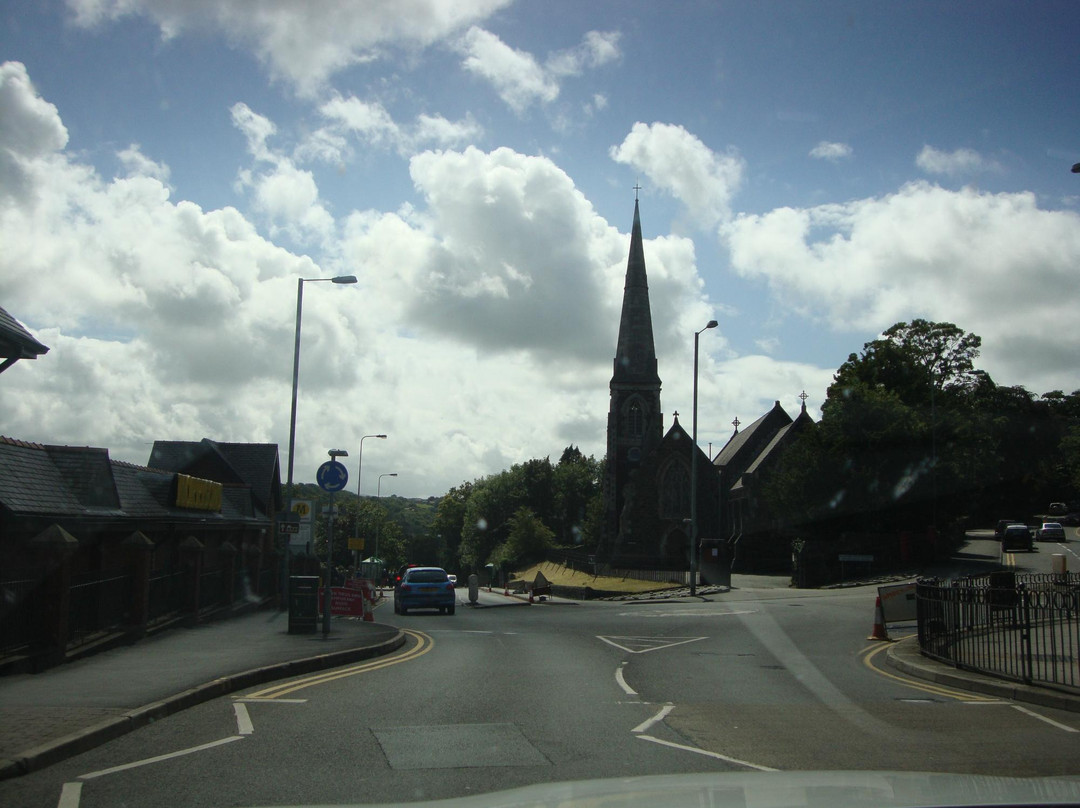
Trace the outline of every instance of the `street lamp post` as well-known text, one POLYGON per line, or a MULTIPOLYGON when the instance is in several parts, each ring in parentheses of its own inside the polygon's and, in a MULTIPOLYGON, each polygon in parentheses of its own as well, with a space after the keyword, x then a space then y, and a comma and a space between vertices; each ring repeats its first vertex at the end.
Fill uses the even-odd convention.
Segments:
MULTIPOLYGON (((332 603, 333 567, 333 551, 334 509, 334 493, 332 489, 329 493, 329 514, 327 530, 327 546, 326 577, 324 583, 324 601, 323 632, 324 636, 329 635, 332 603)), ((329 450, 328 454, 332 461, 336 462, 338 457, 347 457, 348 453, 344 450, 329 450)))
POLYGON ((297 293, 297 302, 295 322, 294 349, 289 444, 289 458, 287 468, 287 490, 290 498, 292 494, 294 459, 296 415, 297 411, 298 381, 300 353, 303 292, 303 283, 328 282, 336 284, 357 284, 357 277, 351 275, 329 278, 314 278, 310 279, 298 278, 297 293))
MULTIPOLYGON (((299 363, 300 355, 303 290, 304 282, 329 282, 337 284, 357 284, 357 278, 351 275, 328 278, 298 278, 294 342, 294 356, 292 382, 290 423, 285 506, 287 512, 291 510, 292 504, 296 415, 297 411, 299 363)), ((283 608, 287 602, 290 549, 286 543, 282 557, 282 593, 281 604, 283 608)))
MULTIPOLYGON (((372 435, 365 435, 361 437, 359 446, 358 461, 357 488, 357 515, 355 535, 359 539, 360 515, 361 478, 362 472, 362 455, 363 441, 368 438, 387 439, 387 434, 374 434, 372 435)), ((358 567, 360 550, 356 550, 357 555, 354 559, 354 563, 358 567)))
POLYGON ((691 497, 691 525, 690 592, 691 596, 696 596, 696 587, 698 571, 698 541, 697 502, 698 474, 697 470, 699 449, 697 439, 698 393, 698 368, 699 336, 705 330, 717 327, 717 320, 710 320, 705 327, 694 334, 693 395, 692 420, 691 497))
MULTIPOLYGON (((381 481, 383 477, 397 477, 398 473, 387 473, 379 476, 377 490, 377 499, 381 498, 381 481)), ((378 550, 378 542, 381 525, 381 520, 377 525, 375 551, 375 557, 379 559, 378 550)))

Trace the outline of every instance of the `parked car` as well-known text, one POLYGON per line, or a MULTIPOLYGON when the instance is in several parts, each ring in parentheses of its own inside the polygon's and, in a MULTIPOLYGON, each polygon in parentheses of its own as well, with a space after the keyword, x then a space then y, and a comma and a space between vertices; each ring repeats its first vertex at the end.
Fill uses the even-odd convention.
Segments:
POLYGON ((1062 502, 1051 502, 1048 511, 1050 515, 1058 515, 1058 516, 1066 514, 1068 510, 1066 503, 1062 502))
POLYGON ((1062 542, 1066 541, 1066 537, 1064 528, 1061 523, 1055 522, 1043 522, 1041 526, 1036 533, 1036 539, 1042 541, 1053 541, 1062 542))
POLYGON ((1001 541, 1004 535, 1005 529, 1007 526, 1015 524, 1019 524, 1019 521, 1014 519, 1000 519, 996 524, 994 532, 994 536, 996 540, 1001 541))
POLYGON ((1006 526, 1003 532, 1001 543, 1001 548, 1002 552, 1009 552, 1015 549, 1030 551, 1034 551, 1034 544, 1031 530, 1026 524, 1018 523, 1014 523, 1006 526))
POLYGON ((410 609, 422 608, 429 609, 438 609, 440 613, 454 615, 456 600, 455 586, 444 569, 436 567, 413 567, 406 570, 394 592, 394 611, 399 614, 407 614, 410 609))

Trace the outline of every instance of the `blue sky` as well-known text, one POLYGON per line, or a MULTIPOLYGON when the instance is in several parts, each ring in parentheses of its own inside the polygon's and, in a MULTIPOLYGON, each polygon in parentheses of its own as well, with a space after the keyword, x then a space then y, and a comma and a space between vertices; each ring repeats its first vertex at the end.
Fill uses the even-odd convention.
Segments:
POLYGON ((115 458, 144 463, 154 439, 271 441, 287 447, 296 279, 356 274, 358 285, 305 285, 296 478, 309 481, 330 447, 356 452, 361 435, 386 432, 389 440, 365 443, 363 489, 393 470, 392 493, 422 497, 574 444, 602 456, 610 374, 636 185, 639 192, 665 412, 689 415, 693 332, 715 317, 721 327, 702 336, 699 433, 715 452, 730 435, 732 418, 748 423, 778 400, 794 415, 802 389, 815 415, 838 364, 894 322, 920 317, 952 322, 983 337, 981 364, 997 382, 1040 392, 1077 389, 1080 334, 1073 303, 1080 288, 1080 177, 1068 171, 1080 158, 1078 15, 1074 3, 657 2, 543 2, 407 0, 391 4, 133 0, 14 1, 0 9, 0 303, 52 349, 44 358, 17 364, 0 378, 0 432, 19 439, 108 447, 115 458))

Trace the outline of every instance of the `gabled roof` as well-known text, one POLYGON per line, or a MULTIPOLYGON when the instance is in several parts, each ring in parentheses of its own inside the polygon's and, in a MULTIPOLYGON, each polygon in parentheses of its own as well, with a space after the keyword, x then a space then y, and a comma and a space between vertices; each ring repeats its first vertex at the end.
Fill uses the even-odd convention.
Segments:
POLYGON ((758 451, 775 436, 775 432, 784 426, 790 424, 792 420, 782 408, 779 401, 776 401, 773 408, 744 429, 735 433, 714 459, 714 465, 725 467, 735 465, 742 461, 745 467, 753 461, 753 457, 742 457, 757 447, 758 451))
POLYGON ((792 422, 780 428, 768 443, 753 459, 731 488, 732 492, 742 489, 749 478, 751 478, 766 465, 780 454, 782 448, 787 445, 806 427, 815 424, 807 412, 804 405, 798 417, 792 422))
POLYGON ((19 359, 33 359, 47 352, 49 348, 37 340, 13 317, 4 309, 0 306, 0 359, 4 360, 0 365, 0 373, 19 359))
POLYGON ((268 514, 280 510, 280 470, 277 444, 231 443, 218 442, 205 438, 200 441, 155 441, 148 463, 149 467, 190 474, 228 484, 241 484, 249 486, 260 507, 268 514))

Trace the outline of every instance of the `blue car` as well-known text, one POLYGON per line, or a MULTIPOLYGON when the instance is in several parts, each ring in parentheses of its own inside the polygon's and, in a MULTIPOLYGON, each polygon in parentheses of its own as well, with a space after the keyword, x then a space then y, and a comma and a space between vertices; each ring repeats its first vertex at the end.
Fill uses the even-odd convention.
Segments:
POLYGON ((438 609, 440 613, 454 615, 456 600, 455 586, 444 569, 436 567, 413 567, 406 570, 395 588, 394 595, 394 609, 397 614, 407 614, 409 609, 438 609))

